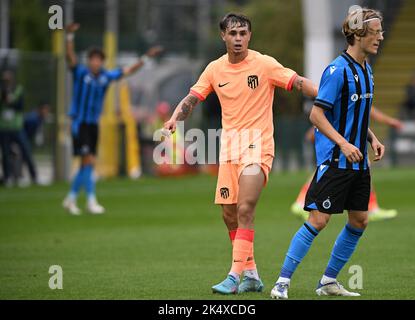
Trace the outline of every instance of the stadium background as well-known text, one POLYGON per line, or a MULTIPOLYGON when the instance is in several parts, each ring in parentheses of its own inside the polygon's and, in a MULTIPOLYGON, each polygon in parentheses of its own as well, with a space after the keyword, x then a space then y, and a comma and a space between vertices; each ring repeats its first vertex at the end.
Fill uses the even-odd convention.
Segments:
MULTIPOLYGON (((237 10, 249 16, 254 24, 251 48, 276 57, 281 63, 318 82, 323 66, 345 47, 339 27, 349 7, 354 4, 380 9, 385 17, 385 39, 379 55, 373 61, 376 87, 375 104, 379 109, 404 121, 404 129, 399 132, 374 123, 373 129, 384 141, 388 151, 385 161, 374 166, 374 179, 383 205, 399 209, 398 219, 373 225, 361 250, 351 263, 362 263, 367 273, 369 298, 414 298, 414 284, 409 275, 414 271, 412 255, 407 254, 414 239, 410 226, 415 222, 412 214, 415 155, 415 123, 404 115, 405 89, 415 71, 415 20, 415 3, 409 0, 347 1, 321 0, 286 1, 274 0, 246 1, 192 0, 123 0, 119 1, 79 0, 56 1, 48 0, 0 0, 1 27, 0 50, 0 69, 12 68, 25 89, 25 112, 43 101, 50 103, 52 111, 33 151, 41 177, 48 186, 32 186, 25 188, 0 188, 1 233, 0 260, 1 298, 98 298, 153 299, 164 298, 195 299, 212 298, 208 289, 219 278, 228 262, 229 247, 217 208, 212 203, 215 178, 200 167, 180 179, 156 177, 160 173, 152 162, 152 133, 162 123, 157 117, 158 106, 166 101, 173 108, 186 93, 206 63, 225 52, 218 34, 218 20, 228 11, 237 10), (65 24, 75 20, 82 25, 75 39, 76 51, 84 62, 86 49, 94 44, 106 49, 108 67, 128 65, 153 45, 162 44, 166 53, 152 61, 136 74, 114 85, 107 96, 102 121, 98 161, 98 175, 103 181, 97 188, 109 210, 105 217, 81 217, 77 220, 67 216, 60 207, 74 163, 72 156, 66 112, 70 101, 71 83, 64 61, 64 32, 48 30, 48 7, 55 4, 63 7, 65 24), (48 265, 61 264, 65 272, 64 290, 59 292, 48 289, 48 265), (399 270, 398 285, 384 282, 391 270, 399 270)), ((262 298, 266 297, 289 240, 299 222, 289 215, 289 206, 314 163, 312 147, 303 138, 309 126, 306 110, 312 104, 299 94, 277 90, 275 106, 277 158, 269 187, 265 190, 257 215, 259 268, 268 285, 262 298)), ((314 276, 298 274, 299 292, 294 298, 314 298, 310 292, 324 266, 329 249, 324 244, 334 237, 343 218, 338 217, 322 236, 306 262, 314 276)), ((197 110, 185 127, 218 128, 220 121, 217 103, 212 97, 197 110)))

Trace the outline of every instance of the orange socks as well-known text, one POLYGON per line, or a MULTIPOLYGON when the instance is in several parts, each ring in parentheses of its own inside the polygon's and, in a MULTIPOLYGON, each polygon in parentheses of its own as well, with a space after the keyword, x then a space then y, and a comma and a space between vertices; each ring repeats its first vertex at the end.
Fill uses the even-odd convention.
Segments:
MULTIPOLYGON (((251 250, 244 268, 243 270, 256 270, 256 265, 254 257, 254 249, 252 244, 252 250, 251 250)), ((232 244, 233 246, 235 238, 237 231, 237 230, 232 230, 230 231, 229 232, 229 236, 232 244)))
POLYGON ((256 270, 256 264, 254 258, 254 247, 252 243, 252 246, 251 251, 249 255, 246 263, 244 269, 244 271, 249 270, 256 270))
POLYGON ((241 275, 244 270, 247 269, 246 266, 249 258, 251 258, 250 261, 254 262, 252 254, 253 254, 253 250, 254 230, 248 229, 243 229, 237 228, 233 244, 233 261, 231 269, 231 272, 236 274, 241 275))
POLYGON ((231 241, 232 245, 232 247, 235 239, 235 238, 237 230, 236 229, 234 230, 229 231, 229 237, 231 241))

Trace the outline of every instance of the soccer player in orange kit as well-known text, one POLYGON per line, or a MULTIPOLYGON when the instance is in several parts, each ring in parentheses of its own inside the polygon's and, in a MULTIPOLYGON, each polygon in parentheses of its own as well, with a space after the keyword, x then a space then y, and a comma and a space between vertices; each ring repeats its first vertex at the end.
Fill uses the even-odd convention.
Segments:
POLYGON ((283 66, 273 58, 247 48, 251 37, 251 22, 246 16, 229 12, 220 22, 221 36, 226 45, 227 53, 208 65, 188 95, 179 103, 170 120, 164 124, 164 129, 174 133, 176 126, 176 122, 185 120, 199 102, 205 100, 210 93, 215 91, 220 101, 222 112, 222 125, 220 162, 216 192, 215 203, 222 206, 223 219, 228 229, 230 238, 233 244, 233 256, 231 269, 225 280, 212 287, 213 292, 224 294, 233 294, 243 292, 260 292, 263 288, 263 284, 259 277, 254 258, 254 220, 255 208, 263 188, 267 182, 274 158, 273 117, 272 107, 275 87, 279 87, 289 91, 294 87, 308 96, 313 97, 317 96, 317 87, 309 80, 300 76, 294 71, 283 66), (244 276, 241 281, 242 272, 244 276))

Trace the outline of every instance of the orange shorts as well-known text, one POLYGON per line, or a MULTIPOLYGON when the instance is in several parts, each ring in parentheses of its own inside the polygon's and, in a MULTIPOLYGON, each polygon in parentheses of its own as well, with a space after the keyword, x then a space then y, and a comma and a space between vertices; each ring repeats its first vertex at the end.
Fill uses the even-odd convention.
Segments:
MULTIPOLYGON (((215 199, 215 204, 235 204, 237 203, 239 188, 239 178, 243 170, 248 166, 256 162, 240 162, 228 161, 219 165, 219 169, 218 176, 215 199)), ((262 157, 260 166, 265 178, 264 186, 267 184, 268 180, 269 173, 272 167, 273 159, 273 155, 266 155, 262 157)), ((252 174, 257 174, 257 172, 253 171, 252 174)))

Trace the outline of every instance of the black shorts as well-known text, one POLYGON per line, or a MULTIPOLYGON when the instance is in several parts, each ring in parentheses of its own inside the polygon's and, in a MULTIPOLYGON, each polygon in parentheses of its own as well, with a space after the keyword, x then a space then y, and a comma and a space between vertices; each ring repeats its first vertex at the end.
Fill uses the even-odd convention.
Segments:
POLYGON ((327 166, 320 166, 317 169, 306 195, 304 210, 308 211, 315 210, 328 214, 343 213, 344 210, 367 211, 370 194, 371 184, 370 170, 361 170, 343 169, 327 166))
POLYGON ((98 138, 98 125, 93 124, 81 123, 77 135, 72 134, 73 144, 73 154, 76 156, 92 155, 96 155, 96 150, 98 138))

